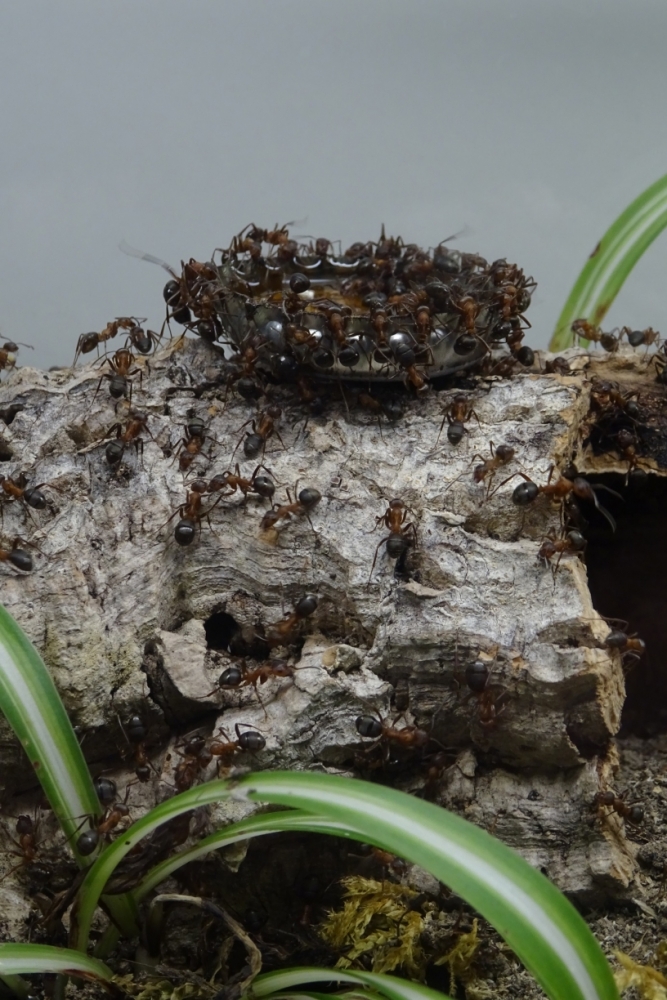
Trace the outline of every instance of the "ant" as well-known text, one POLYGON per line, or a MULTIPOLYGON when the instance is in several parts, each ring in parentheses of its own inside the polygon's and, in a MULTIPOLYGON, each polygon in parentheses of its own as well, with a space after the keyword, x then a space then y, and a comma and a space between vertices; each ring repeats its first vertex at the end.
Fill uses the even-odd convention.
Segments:
POLYGON ((603 411, 613 406, 623 410, 630 419, 635 420, 640 416, 641 412, 637 401, 633 398, 637 393, 632 391, 625 394, 621 393, 617 384, 613 382, 593 377, 591 381, 591 403, 599 410, 603 411))
MULTIPOLYGON (((27 573, 32 571, 33 567, 33 562, 31 554, 24 550, 18 547, 17 543, 23 541, 18 537, 13 540, 11 549, 0 548, 0 561, 8 561, 17 569, 27 573)), ((22 543, 26 545, 31 543, 22 543)))
POLYGON ((412 345, 406 340, 401 339, 392 349, 395 361, 404 369, 405 373, 404 383, 413 387, 418 394, 424 394, 428 389, 428 381, 426 375, 419 371, 416 366, 417 360, 417 353, 412 345))
POLYGON ((498 716, 504 711, 504 707, 498 710, 497 705, 504 695, 495 699, 489 686, 490 672, 488 666, 480 659, 466 666, 465 675, 466 683, 471 693, 477 700, 478 722, 485 731, 490 731, 496 728, 498 716))
POLYGON ((264 342, 259 336, 245 337, 243 342, 240 346, 233 345, 235 353, 231 363, 238 368, 228 376, 225 398, 230 387, 235 385, 240 395, 246 399, 251 399, 264 393, 264 387, 260 384, 258 374, 256 370, 256 365, 259 359, 259 349, 264 342))
POLYGON ((186 472, 192 464, 196 456, 200 454, 207 436, 205 421, 200 417, 192 416, 185 425, 185 435, 177 444, 175 452, 179 459, 179 468, 181 472, 186 472))
POLYGON ((624 325, 619 334, 619 341, 626 334, 629 345, 634 348, 644 345, 649 346, 654 343, 660 343, 660 334, 650 327, 642 331, 632 330, 628 327, 624 325))
POLYGON ((208 484, 202 480, 192 482, 186 496, 186 501, 178 507, 167 520, 166 525, 179 514, 181 518, 174 529, 174 539, 180 546, 188 546, 194 541, 197 525, 201 536, 201 522, 205 517, 212 531, 209 514, 223 497, 218 497, 209 508, 203 509, 202 498, 208 490, 208 484))
POLYGON ((381 742, 385 743, 386 752, 388 753, 390 744, 394 744, 406 748, 423 748, 431 739, 430 734, 414 725, 407 725, 400 730, 374 716, 366 715, 357 717, 355 724, 357 731, 362 737, 372 739, 376 745, 381 742))
POLYGON ((603 642, 604 646, 610 649, 615 649, 619 651, 622 658, 628 658, 638 661, 646 650, 646 643, 634 633, 630 635, 619 629, 612 629, 603 642))
POLYGON ((572 323, 571 330, 578 340, 584 339, 592 342, 599 343, 603 349, 610 353, 614 353, 618 351, 620 336, 617 337, 610 333, 605 333, 598 327, 583 319, 578 319, 572 323))
POLYGON ((275 527, 278 521, 296 514, 307 517, 312 528, 313 527, 309 514, 322 498, 321 492, 313 488, 305 488, 298 493, 296 501, 292 501, 290 491, 287 492, 289 503, 281 505, 273 504, 270 510, 265 513, 260 524, 260 531, 266 532, 275 527))
POLYGON ((487 491, 487 500, 488 500, 495 475, 498 470, 511 462, 515 454, 515 449, 508 445, 500 444, 496 449, 492 441, 490 443, 491 459, 484 459, 482 455, 478 454, 473 455, 473 459, 478 458, 482 460, 482 464, 474 467, 473 474, 473 479, 475 483, 482 483, 488 475, 489 479, 487 491))
POLYGON ((439 441, 445 422, 448 422, 447 435, 450 444, 455 445, 460 443, 465 433, 469 433, 464 425, 473 415, 480 426, 481 426, 477 415, 467 397, 461 393, 457 393, 446 408, 436 442, 436 446, 439 441))
POLYGON ((14 872, 34 861, 38 854, 38 836, 39 822, 34 820, 28 815, 22 814, 17 817, 15 830, 18 838, 13 837, 5 827, 6 834, 18 850, 11 850, 7 853, 20 857, 21 861, 6 872, 0 881, 5 879, 14 872))
POLYGON ((92 816, 87 817, 91 827, 79 836, 76 842, 76 851, 83 856, 87 856, 93 853, 102 841, 125 819, 129 818, 129 810, 126 804, 117 802, 108 806, 103 815, 97 818, 92 816))
POLYGON ((118 465, 122 458, 126 446, 131 443, 141 455, 142 464, 143 466, 143 440, 140 435, 145 431, 153 441, 153 437, 147 425, 147 415, 137 411, 130 411, 125 430, 122 429, 122 424, 118 423, 112 426, 110 430, 116 430, 116 439, 108 443, 105 452, 106 460, 110 466, 118 465))
POLYGON ((47 486, 51 489, 57 488, 48 483, 40 483, 28 488, 26 475, 21 472, 16 480, 0 475, 0 499, 5 502, 11 502, 19 500, 29 507, 36 510, 44 510, 47 505, 47 499, 42 491, 42 487, 47 486))
POLYGON ((389 421, 394 422, 400 419, 403 415, 403 410, 400 404, 397 400, 386 400, 382 401, 373 396, 369 393, 359 392, 357 396, 357 401, 360 406, 372 413, 377 417, 379 427, 381 432, 381 416, 386 417, 389 421))
POLYGON ((616 523, 613 517, 599 502, 595 490, 604 490, 621 499, 620 495, 608 487, 601 485, 592 486, 587 480, 580 476, 575 476, 572 480, 561 473, 555 483, 551 483, 552 476, 555 468, 552 464, 549 471, 549 477, 546 485, 539 486, 524 473, 520 472, 515 473, 500 484, 499 488, 516 476, 520 476, 526 481, 516 487, 512 495, 512 501, 518 506, 527 506, 535 501, 540 493, 564 504, 572 494, 577 497, 594 503, 598 511, 605 517, 614 532, 616 528, 616 523))
POLYGON ((289 645, 296 639, 296 634, 301 622, 312 615, 318 607, 318 599, 313 595, 305 595, 295 604, 294 609, 288 616, 273 624, 267 629, 266 641, 269 647, 289 645))
POLYGON ((560 356, 555 357, 555 358, 545 361, 544 372, 550 374, 557 374, 561 376, 571 375, 572 371, 569 362, 564 358, 560 356))
MULTIPOLYGON (((284 450, 285 446, 274 422, 282 416, 282 409, 276 405, 271 405, 259 412, 257 420, 252 419, 243 424, 241 429, 251 423, 253 432, 247 434, 244 441, 244 452, 247 458, 254 458, 261 452, 263 456, 267 441, 274 434, 278 437, 284 450)), ((240 439, 235 448, 232 457, 237 451, 242 439, 240 439)))
MULTIPOLYGON (((222 728, 218 731, 225 737, 225 742, 213 739, 209 745, 209 750, 212 756, 224 759, 233 756, 238 750, 254 753, 262 750, 266 745, 266 741, 263 735, 253 727, 248 728, 242 733, 240 729, 240 725, 248 726, 248 724, 235 724, 236 740, 230 740, 226 732, 222 728)), ((222 761, 218 759, 218 773, 222 761)))
POLYGON ((177 745, 175 749, 176 753, 183 758, 176 767, 174 771, 174 783, 178 792, 182 792, 191 788, 197 778, 198 772, 206 769, 211 762, 213 755, 209 749, 207 739, 199 734, 180 744, 182 751, 177 745))
POLYGON ((594 807, 596 808, 599 818, 602 819, 610 814, 602 811, 605 807, 613 811, 633 825, 639 825, 643 822, 644 814, 644 810, 643 806, 637 803, 629 806, 625 801, 623 795, 617 796, 612 790, 606 790, 596 794, 594 801, 594 807))
POLYGON ((406 521, 409 509, 401 500, 392 498, 384 514, 376 518, 376 524, 374 530, 382 523, 389 529, 389 534, 379 542, 376 548, 368 582, 370 583, 380 547, 385 543, 387 553, 390 558, 397 559, 405 553, 410 546, 417 545, 417 533, 414 523, 406 521))
MULTIPOLYGON (((131 331, 136 328, 140 328, 139 323, 134 317, 121 317, 111 322, 100 332, 92 332, 83 334, 79 337, 72 367, 75 366, 80 355, 92 352, 95 348, 99 348, 99 345, 116 336, 120 329, 126 329, 131 331)), ((129 339, 133 339, 131 333, 129 339)))
POLYGON ((439 791, 443 774, 451 755, 443 750, 429 756, 425 762, 427 766, 426 771, 426 779, 422 792, 422 796, 428 801, 435 801, 439 791))
MULTIPOLYGON (((125 347, 116 351, 111 358, 105 358, 102 363, 110 366, 111 371, 103 374, 99 380, 95 395, 99 392, 100 385, 104 379, 109 379, 109 393, 114 399, 119 399, 127 395, 128 379, 137 374, 142 385, 143 373, 139 367, 131 368, 136 359, 130 350, 125 347)), ((130 388, 129 396, 130 402, 132 397, 132 382, 128 383, 130 388)))
POLYGON ((219 677, 217 687, 206 696, 207 697, 219 690, 227 688, 237 688, 252 685, 260 701, 258 690, 258 684, 264 684, 267 680, 275 678, 293 678, 295 667, 290 666, 285 660, 277 659, 270 659, 265 663, 261 664, 249 671, 243 660, 243 671, 239 666, 233 665, 224 670, 219 677))
POLYGON ((577 555, 586 548, 586 540, 579 530, 571 529, 563 537, 558 538, 552 533, 545 537, 536 557, 544 561, 545 565, 550 564, 553 557, 558 553, 558 558, 553 572, 555 578, 562 556, 568 554, 577 555))
POLYGON ((616 438, 619 450, 622 456, 628 463, 628 469, 626 474, 625 485, 627 486, 631 475, 636 472, 638 476, 646 476, 645 472, 639 468, 639 460, 636 449, 637 439, 635 435, 628 429, 622 429, 617 432, 616 438))
POLYGON ((269 476, 258 475, 259 470, 263 468, 268 472, 269 470, 261 464, 257 466, 249 479, 241 476, 238 462, 233 473, 228 470, 214 477, 208 485, 208 492, 215 492, 226 488, 230 491, 223 496, 230 496, 238 490, 243 494, 242 504, 246 504, 249 493, 271 500, 275 492, 275 486, 269 476))
POLYGON ((146 752, 146 745, 147 731, 143 721, 140 716, 135 715, 130 718, 125 727, 121 726, 126 737, 132 748, 134 759, 136 779, 143 783, 149 781, 151 776, 152 766, 146 752))

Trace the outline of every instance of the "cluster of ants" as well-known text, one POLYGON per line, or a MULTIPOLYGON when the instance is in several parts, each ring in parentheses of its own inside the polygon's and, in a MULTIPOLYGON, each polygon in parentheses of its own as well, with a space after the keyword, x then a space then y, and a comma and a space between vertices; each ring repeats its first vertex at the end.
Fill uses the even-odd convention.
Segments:
MULTIPOLYGON (((198 400, 206 391, 236 392, 244 400, 257 403, 277 385, 294 391, 311 416, 323 414, 329 392, 347 390, 358 405, 379 419, 398 420, 404 411, 398 393, 420 397, 447 376, 507 376, 535 365, 534 351, 523 344, 527 311, 536 285, 517 265, 448 249, 445 240, 429 252, 382 233, 378 242, 356 243, 344 251, 321 237, 306 244, 291 240, 287 226, 266 231, 250 224, 208 262, 183 262, 180 274, 158 258, 125 247, 127 252, 165 268, 171 276, 163 291, 167 317, 160 333, 145 329, 139 317, 121 317, 79 338, 73 363, 124 333, 125 344, 103 360, 96 394, 105 382, 112 400, 130 399, 149 369, 147 357, 155 351, 172 321, 201 337, 220 354, 220 374, 202 384, 169 388, 168 394, 190 390, 198 400)), ((237 444, 227 470, 208 479, 199 476, 187 484, 186 497, 168 519, 178 519, 172 534, 178 546, 191 546, 217 504, 236 494, 270 501, 259 526, 266 533, 295 517, 309 517, 323 495, 309 486, 274 504, 276 485, 263 462, 267 442, 279 435, 282 407, 267 398, 237 444), (245 459, 260 459, 249 478, 232 461, 241 444, 245 459)), ((292 678, 295 668, 270 652, 298 641, 302 624, 317 611, 317 597, 306 595, 262 636, 268 656, 250 668, 244 658, 221 673, 215 691, 260 686, 272 678, 292 678)), ((214 760, 226 768, 238 753, 258 753, 265 747, 265 738, 256 727, 237 722, 234 739, 222 730, 210 737, 189 734, 175 746, 174 791, 188 790, 214 760)), ((426 768, 425 796, 430 798, 449 756, 444 747, 428 755, 432 734, 415 725, 396 726, 370 714, 356 719, 356 731, 387 759, 396 748, 419 751, 426 768)), ((599 504, 595 487, 574 470, 566 470, 553 481, 553 468, 546 483, 538 485, 523 472, 511 500, 524 509, 543 495, 560 503, 565 511, 576 497, 593 503, 614 528, 613 516, 599 504)), ((102 813, 84 819, 87 828, 76 837, 78 854, 91 855, 129 816, 127 801, 119 801, 115 782, 101 774, 94 781, 102 813)), ((417 546, 417 529, 404 502, 395 497, 375 522, 389 531, 377 544, 369 577, 370 582, 382 545, 400 573, 409 552, 417 546)), ((468 697, 475 700, 477 721, 485 733, 493 730, 503 709, 487 664, 477 659, 464 671, 468 697)), ((104 452, 109 468, 118 469, 129 446, 142 454, 144 436, 153 438, 145 412, 131 408, 125 420, 112 425, 104 452)), ((210 437, 204 418, 192 414, 173 453, 182 474, 189 473, 210 437)), ((438 438, 444 430, 451 446, 460 444, 475 413, 468 395, 458 391, 445 408, 438 438)), ((43 490, 53 486, 0 476, 0 500, 42 511, 49 503, 43 490)), ((132 751, 136 782, 148 782, 153 772, 143 720, 134 715, 123 728, 132 751)), ((547 562, 584 551, 583 532, 563 519, 564 532, 544 538, 537 556, 547 562)), ((617 408, 631 421, 638 419, 638 402, 611 383, 597 381, 590 396, 601 414, 617 408)), ((516 455, 509 444, 491 445, 490 457, 474 455, 473 482, 486 484, 488 499, 496 476, 516 455)), ((632 347, 657 343, 656 331, 622 331, 615 337, 578 320, 573 333, 615 351, 624 335, 632 347)), ((23 815, 17 819, 15 845, 24 865, 38 855, 35 822, 23 815)), ((610 808, 633 823, 640 823, 639 806, 626 806, 623 798, 606 791, 596 798, 596 809, 610 808)), ((643 641, 614 629, 604 643, 625 656, 641 656, 643 641)), ((0 548, 0 558, 24 573, 32 571, 33 559, 16 538, 10 548, 0 548)), ((630 429, 623 427, 615 437, 632 473, 638 468, 637 447, 630 429)), ((14 367, 18 345, 7 342, 0 352, 0 369, 14 367)), ((659 381, 667 382, 667 349, 656 360, 659 381)), ((568 375, 569 363, 557 357, 546 370, 568 375)), ((8 425, 22 406, 12 404, 0 416, 8 425)))

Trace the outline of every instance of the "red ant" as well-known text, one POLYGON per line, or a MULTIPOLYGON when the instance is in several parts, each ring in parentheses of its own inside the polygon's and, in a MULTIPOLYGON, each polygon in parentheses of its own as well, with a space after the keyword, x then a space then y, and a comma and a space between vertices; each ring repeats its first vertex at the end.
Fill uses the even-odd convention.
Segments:
POLYGON ((13 540, 11 549, 0 548, 0 561, 7 561, 17 569, 27 573, 32 571, 33 567, 33 562, 31 554, 19 547, 17 543, 27 544, 18 537, 13 540))
POLYGON ((617 530, 614 518, 599 502, 595 490, 604 490, 621 499, 620 495, 610 488, 599 484, 593 487, 584 477, 576 476, 571 480, 561 473, 555 483, 550 483, 556 467, 552 465, 549 470, 549 475, 547 484, 540 486, 522 472, 515 473, 499 485, 498 489, 517 476, 521 476, 525 482, 517 486, 513 492, 512 497, 513 503, 519 506, 525 507, 534 502, 540 494, 548 496, 562 504, 572 495, 594 503, 599 512, 605 517, 613 531, 617 530))
POLYGON ((18 500, 34 510, 44 510, 47 505, 47 499, 42 490, 45 485, 51 489, 58 489, 50 483, 40 483, 28 488, 26 476, 22 472, 16 480, 0 475, 0 499, 3 503, 12 502, 18 500))
POLYGON ((229 688, 239 688, 245 686, 252 685, 266 716, 266 711, 257 686, 261 685, 272 679, 293 678, 295 668, 289 665, 285 660, 277 659, 271 659, 249 670, 243 660, 243 669, 235 665, 228 667, 219 677, 217 687, 204 697, 209 697, 214 693, 229 688))
POLYGON ((603 819, 610 814, 602 811, 605 808, 610 809, 633 825, 640 825, 644 817, 644 810, 643 806, 637 803, 629 805, 625 802, 623 795, 617 796, 612 790, 606 790, 596 794, 594 804, 600 819, 603 819))
POLYGON ((178 442, 174 453, 179 459, 179 468, 181 472, 186 472, 190 467, 195 459, 202 451, 204 443, 207 437, 205 421, 200 417, 194 416, 189 419, 185 426, 185 436, 178 442))
POLYGON ((604 350, 610 353, 614 353, 618 351, 620 336, 617 337, 610 333, 605 333, 598 327, 583 319, 578 319, 572 323, 571 330, 578 340, 586 340, 600 344, 604 350))
POLYGON ((321 495, 319 491, 313 488, 305 488, 298 493, 297 501, 292 501, 289 489, 287 493, 290 503, 281 505, 273 505, 264 515, 260 524, 260 531, 266 532, 275 527, 279 520, 295 515, 306 516, 313 528, 309 515, 310 511, 321 501, 321 495))
POLYGON ((248 494, 253 493, 260 497, 271 500, 275 492, 275 486, 272 480, 267 476, 258 474, 259 470, 263 468, 268 472, 269 470, 261 464, 257 466, 249 479, 241 476, 238 462, 233 473, 228 470, 214 477, 208 484, 208 492, 214 492, 226 489, 230 491, 222 496, 225 497, 232 496, 238 489, 243 495, 243 505, 247 502, 248 494))
POLYGON ((504 707, 498 710, 497 705, 504 695, 495 698, 489 685, 490 673, 489 669, 485 662, 480 659, 466 666, 465 675, 466 683, 471 693, 477 700, 478 722, 485 731, 490 731, 496 728, 498 716, 504 711, 504 707))
MULTIPOLYGON (((136 367, 132 368, 136 358, 128 348, 121 348, 115 352, 112 357, 103 359, 102 365, 108 365, 112 371, 103 373, 99 381, 95 393, 95 397, 104 379, 109 380, 109 394, 116 399, 120 399, 127 394, 128 380, 138 373, 140 385, 142 385, 143 373, 141 368, 136 367)), ((132 397, 132 383, 129 382, 129 396, 130 402, 132 397)))
MULTIPOLYGON (((90 829, 81 833, 76 842, 76 851, 83 856, 87 856, 93 853, 99 845, 121 822, 129 817, 129 809, 124 802, 110 805, 101 817, 89 816, 90 829)), ((126 788, 126 800, 128 790, 126 788)))
POLYGON ((212 531, 213 531, 209 515, 222 498, 218 497, 207 509, 203 509, 202 498, 208 490, 208 484, 202 480, 196 480, 190 484, 190 488, 186 495, 186 501, 177 508, 168 519, 163 527, 179 514, 181 518, 174 529, 174 539, 180 546, 188 546, 194 541, 197 525, 201 536, 201 522, 205 517, 212 531))
POLYGON ((5 832, 17 849, 7 852, 21 858, 20 862, 8 870, 2 877, 1 881, 19 869, 33 862, 38 857, 38 837, 39 821, 34 821, 30 816, 22 814, 16 819, 16 832, 18 839, 12 836, 5 826, 5 832))
POLYGON ((116 430, 117 437, 108 444, 105 450, 106 459, 109 465, 114 466, 120 463, 126 446, 131 443, 141 455, 143 465, 143 440, 140 435, 144 432, 154 441, 147 424, 148 415, 135 411, 131 411, 124 431, 122 428, 122 424, 118 423, 112 426, 111 431, 116 430))
POLYGON ((497 471, 511 462, 515 454, 515 449, 508 445, 502 443, 495 449, 493 442, 490 442, 491 459, 484 459, 482 455, 478 454, 473 455, 472 460, 480 458, 483 464, 475 466, 473 473, 473 479, 475 483, 482 483, 488 475, 489 479, 487 490, 487 500, 489 499, 494 478, 497 471))
POLYGON ((380 547, 385 543, 387 553, 390 558, 397 559, 405 553, 409 547, 416 545, 417 541, 417 535, 416 528, 413 522, 406 522, 409 509, 400 499, 392 499, 384 514, 376 518, 375 531, 382 522, 389 530, 389 535, 382 539, 377 545, 368 581, 370 583, 380 547))
POLYGON ((218 758, 218 773, 223 760, 232 756, 240 750, 255 753, 265 748, 266 741, 263 735, 253 727, 249 727, 242 733, 240 729, 240 725, 248 726, 248 724, 235 724, 236 740, 231 740, 222 728, 218 731, 225 737, 225 743, 214 739, 209 745, 210 754, 218 758))
POLYGON ((553 572, 555 578, 562 556, 566 554, 577 555, 586 548, 586 539, 577 529, 571 529, 563 537, 558 538, 552 533, 545 537, 538 552, 537 558, 543 560, 545 564, 550 564, 553 557, 557 554, 558 558, 553 572))
MULTIPOLYGON (((275 434, 278 438, 284 450, 284 443, 275 425, 275 421, 282 415, 282 408, 276 405, 271 405, 260 411, 256 420, 252 418, 244 423, 241 429, 251 423, 253 432, 246 435, 244 443, 244 452, 247 458, 254 458, 260 453, 264 453, 268 439, 275 434)), ((232 459, 243 439, 242 437, 234 448, 232 459)))
POLYGON ((174 783, 178 792, 186 791, 192 787, 199 772, 205 770, 212 761, 212 754, 208 747, 207 739, 199 734, 181 743, 182 751, 177 745, 174 750, 182 759, 174 770, 174 783))
POLYGON ((642 331, 632 330, 628 327, 624 325, 619 334, 619 342, 625 333, 626 334, 629 345, 634 348, 644 345, 649 346, 654 343, 660 343, 660 334, 650 327, 642 331))
POLYGON ((448 404, 445 410, 436 441, 437 446, 446 421, 448 423, 447 436, 450 443, 455 446, 460 443, 465 433, 469 433, 465 425, 473 415, 481 427, 479 419, 468 398, 462 393, 457 393, 448 404))
POLYGON ((414 725, 407 725, 400 730, 373 716, 366 715, 357 717, 355 725, 358 732, 362 737, 374 740, 376 744, 383 740, 386 744, 393 743, 406 748, 422 748, 431 740, 430 734, 414 725))
MULTIPOLYGON (((141 330, 140 324, 142 321, 132 317, 121 317, 111 322, 100 332, 92 332, 83 334, 79 337, 72 367, 76 365, 78 359, 81 354, 89 353, 103 343, 116 336, 120 329, 126 329, 130 331, 137 329, 141 330)), ((134 344, 134 339, 131 332, 129 338, 134 344)))
POLYGON ((634 633, 630 635, 619 629, 612 629, 602 643, 609 649, 617 649, 623 659, 631 659, 635 661, 639 660, 646 650, 646 643, 634 633))
POLYGON ((296 604, 292 613, 283 619, 269 626, 266 637, 266 641, 270 647, 290 644, 295 639, 298 628, 302 621, 311 616, 316 610, 318 606, 318 599, 312 595, 304 595, 296 604))

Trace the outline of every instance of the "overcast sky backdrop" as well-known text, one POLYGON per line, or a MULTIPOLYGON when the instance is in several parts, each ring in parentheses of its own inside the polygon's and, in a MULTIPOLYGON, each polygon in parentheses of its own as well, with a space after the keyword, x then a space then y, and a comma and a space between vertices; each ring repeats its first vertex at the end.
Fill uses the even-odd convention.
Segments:
MULTIPOLYGON (((164 271, 119 252, 121 239, 177 265, 182 258, 206 259, 251 220, 263 227, 300 219, 295 231, 350 242, 377 238, 382 221, 390 232, 428 247, 463 229, 455 246, 493 259, 504 255, 538 279, 528 343, 544 347, 577 272, 608 225, 637 194, 667 171, 666 86, 667 3, 660 0, 306 0, 25 0, 0 6, 0 332, 36 346, 21 357, 44 366, 70 363, 79 333, 102 328, 115 315, 144 315, 155 329, 161 323, 164 271)), ((667 328, 667 233, 654 244, 621 293, 607 323, 667 328)))

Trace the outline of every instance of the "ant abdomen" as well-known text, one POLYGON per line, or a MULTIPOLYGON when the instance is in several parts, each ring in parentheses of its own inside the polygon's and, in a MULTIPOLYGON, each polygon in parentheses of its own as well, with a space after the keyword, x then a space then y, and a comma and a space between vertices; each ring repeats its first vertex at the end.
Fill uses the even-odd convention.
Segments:
POLYGON ((539 488, 537 484, 532 482, 523 482, 518 485, 513 492, 512 497, 512 501, 519 506, 526 506, 535 500, 539 492, 539 488))
POLYGON ((87 856, 93 853, 99 844, 100 838, 99 834, 97 830, 91 829, 81 834, 77 840, 77 852, 84 856, 87 856))
POLYGON ((383 730, 382 724, 379 720, 372 716, 361 716, 356 719, 355 725, 358 732, 361 736, 368 738, 377 739, 381 737, 383 730))
POLYGON ((174 530, 174 537, 176 542, 182 546, 189 546, 194 540, 196 532, 195 524, 190 520, 184 518, 179 521, 174 530))

